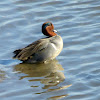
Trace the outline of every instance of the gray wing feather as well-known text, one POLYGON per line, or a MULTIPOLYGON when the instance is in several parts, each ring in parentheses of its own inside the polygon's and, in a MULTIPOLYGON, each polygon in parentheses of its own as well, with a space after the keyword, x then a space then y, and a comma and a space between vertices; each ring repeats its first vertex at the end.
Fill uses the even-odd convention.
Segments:
POLYGON ((41 39, 37 41, 36 41, 33 43, 22 49, 21 50, 16 56, 15 58, 23 61, 27 60, 29 57, 30 59, 32 55, 37 52, 41 52, 43 50, 47 47, 48 41, 47 39, 41 39))

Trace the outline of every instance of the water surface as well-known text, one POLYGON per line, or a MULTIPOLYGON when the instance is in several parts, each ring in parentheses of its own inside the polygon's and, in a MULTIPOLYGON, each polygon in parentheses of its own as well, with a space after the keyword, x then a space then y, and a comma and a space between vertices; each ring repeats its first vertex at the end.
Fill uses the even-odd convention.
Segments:
POLYGON ((0 100, 60 100, 100 100, 100 43, 100 0, 44 0, 0 0, 0 100), (29 44, 38 39, 45 37, 41 31, 41 25, 47 21, 51 21, 54 25, 56 30, 58 30, 63 39, 64 43, 64 47, 62 51, 58 57, 54 60, 46 64, 22 64, 21 61, 16 60, 12 59, 14 50, 24 47, 29 44))

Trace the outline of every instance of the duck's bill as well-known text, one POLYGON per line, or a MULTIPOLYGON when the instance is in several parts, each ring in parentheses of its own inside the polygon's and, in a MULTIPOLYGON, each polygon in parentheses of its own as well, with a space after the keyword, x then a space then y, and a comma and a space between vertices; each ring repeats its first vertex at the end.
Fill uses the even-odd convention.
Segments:
POLYGON ((60 34, 60 32, 56 30, 53 30, 53 32, 60 34))
POLYGON ((52 30, 56 33, 59 31, 56 30, 52 30))

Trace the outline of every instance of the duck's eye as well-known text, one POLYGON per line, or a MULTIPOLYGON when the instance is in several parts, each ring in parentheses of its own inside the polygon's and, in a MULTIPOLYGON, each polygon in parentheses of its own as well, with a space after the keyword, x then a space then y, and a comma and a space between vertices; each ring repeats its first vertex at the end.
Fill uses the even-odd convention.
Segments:
POLYGON ((45 30, 47 26, 52 26, 52 23, 47 23, 43 25, 42 28, 44 30, 45 30))
POLYGON ((47 26, 52 26, 52 23, 47 23, 47 26))

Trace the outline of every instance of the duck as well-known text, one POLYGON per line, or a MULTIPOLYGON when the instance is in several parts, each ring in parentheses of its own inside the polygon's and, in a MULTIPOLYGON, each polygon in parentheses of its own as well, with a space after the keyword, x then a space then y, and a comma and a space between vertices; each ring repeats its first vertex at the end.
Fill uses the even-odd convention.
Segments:
POLYGON ((23 48, 19 49, 18 49, 13 52, 14 54, 13 58, 16 59, 17 59, 23 62, 24 63, 45 63, 54 59, 59 55, 63 48, 63 40, 61 36, 59 35, 58 35, 56 30, 54 30, 54 25, 50 22, 49 21, 44 23, 43 22, 42 29, 42 33, 48 37, 42 38, 34 42, 23 48))

